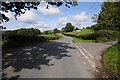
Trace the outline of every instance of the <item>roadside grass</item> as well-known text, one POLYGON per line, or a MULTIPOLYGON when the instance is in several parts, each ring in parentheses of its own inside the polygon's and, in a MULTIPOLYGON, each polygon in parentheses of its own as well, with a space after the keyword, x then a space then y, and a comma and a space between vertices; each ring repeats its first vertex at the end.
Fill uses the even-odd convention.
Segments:
POLYGON ((74 37, 73 38, 72 42, 76 43, 77 42, 95 42, 95 40, 86 40, 74 37))
POLYGON ((39 36, 50 37, 57 37, 53 34, 43 34, 39 36))
POLYGON ((118 75, 120 79, 120 58, 119 60, 120 56, 120 43, 118 43, 116 44, 111 47, 110 47, 104 51, 102 55, 102 59, 104 66, 107 70, 109 72, 114 76, 118 77, 118 75))
POLYGON ((94 31, 90 29, 80 29, 82 30, 78 32, 74 31, 76 32, 65 32, 64 34, 67 36, 69 36, 73 38, 73 41, 71 41, 75 43, 78 42, 95 42, 95 40, 86 40, 79 38, 75 37, 77 34, 77 36, 81 35, 90 34, 94 33, 94 31))
POLYGON ((41 36, 45 37, 48 41, 59 40, 63 39, 63 36, 62 35, 54 34, 42 34, 41 36))
POLYGON ((94 31, 90 29, 80 29, 82 30, 78 32, 74 31, 76 32, 68 32, 64 34, 78 35, 81 35, 94 33, 94 31))

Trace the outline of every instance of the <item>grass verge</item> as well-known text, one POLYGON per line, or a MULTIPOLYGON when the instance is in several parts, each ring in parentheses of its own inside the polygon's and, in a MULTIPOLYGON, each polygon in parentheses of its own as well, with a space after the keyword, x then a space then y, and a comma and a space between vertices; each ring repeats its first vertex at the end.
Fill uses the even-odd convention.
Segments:
POLYGON ((62 35, 54 34, 45 34, 41 35, 41 36, 45 37, 48 41, 59 40, 63 39, 63 36, 62 35))
POLYGON ((86 40, 74 37, 73 38, 72 42, 76 43, 77 42, 96 42, 93 40, 86 40))
POLYGON ((113 46, 108 48, 108 49, 103 52, 102 57, 102 61, 107 72, 108 72, 113 75, 110 75, 110 77, 115 77, 120 79, 120 58, 119 60, 120 56, 120 43, 118 43, 114 45, 113 46))
POLYGON ((81 31, 77 32, 67 32, 63 33, 64 35, 69 36, 73 38, 73 41, 71 41, 75 43, 78 42, 95 42, 95 40, 87 40, 76 37, 77 36, 88 34, 90 34, 94 33, 94 31, 90 29, 82 29, 81 31))
POLYGON ((78 32, 74 31, 76 32, 68 32, 64 34, 75 35, 81 35, 94 33, 94 31, 90 29, 82 29, 82 30, 78 32))

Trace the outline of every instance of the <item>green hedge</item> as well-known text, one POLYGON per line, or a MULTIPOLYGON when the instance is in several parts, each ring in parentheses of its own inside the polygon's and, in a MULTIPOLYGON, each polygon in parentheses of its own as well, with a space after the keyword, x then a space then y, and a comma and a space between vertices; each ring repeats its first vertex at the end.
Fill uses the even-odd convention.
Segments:
POLYGON ((64 33, 64 35, 71 36, 71 37, 75 37, 86 40, 95 40, 97 42, 101 42, 114 41, 119 39, 120 41, 120 32, 116 31, 104 30, 100 30, 98 31, 97 31, 93 33, 89 34, 84 34, 82 35, 78 34, 80 35, 76 34, 78 35, 64 33))
POLYGON ((59 39, 63 36, 57 35, 52 36, 54 35, 52 35, 50 36, 46 36, 44 37, 48 40, 54 40, 59 39))
POLYGON ((42 36, 28 36, 14 35, 10 35, 6 37, 3 39, 3 48, 6 48, 19 46, 26 45, 38 42, 42 42, 46 41, 46 38, 42 36))
POLYGON ((14 47, 27 45, 38 42, 42 42, 46 41, 46 38, 42 36, 36 36, 41 33, 40 32, 38 29, 36 29, 30 28, 32 29, 21 29, 10 31, 3 31, 2 38, 2 47, 5 48, 10 48, 14 47))

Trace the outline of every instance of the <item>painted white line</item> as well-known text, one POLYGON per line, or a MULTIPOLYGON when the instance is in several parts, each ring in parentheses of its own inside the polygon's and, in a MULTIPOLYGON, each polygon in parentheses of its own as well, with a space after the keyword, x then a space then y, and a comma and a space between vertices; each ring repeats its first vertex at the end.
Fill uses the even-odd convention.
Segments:
POLYGON ((94 62, 90 60, 90 58, 86 55, 85 54, 78 46, 76 46, 81 53, 83 57, 84 56, 85 57, 94 69, 96 69, 95 63, 94 62))
POLYGON ((85 53, 83 53, 83 51, 77 46, 76 46, 81 53, 83 57, 84 55, 85 57, 85 53))
POLYGON ((96 66, 94 65, 91 65, 95 70, 96 66))
POLYGON ((86 59, 89 59, 89 57, 85 56, 86 59))
POLYGON ((93 57, 86 49, 79 45, 79 47, 81 47, 84 51, 84 52, 88 54, 88 56, 92 58, 93 60, 94 58, 93 57))
POLYGON ((96 70, 94 71, 98 72, 100 71, 96 70))

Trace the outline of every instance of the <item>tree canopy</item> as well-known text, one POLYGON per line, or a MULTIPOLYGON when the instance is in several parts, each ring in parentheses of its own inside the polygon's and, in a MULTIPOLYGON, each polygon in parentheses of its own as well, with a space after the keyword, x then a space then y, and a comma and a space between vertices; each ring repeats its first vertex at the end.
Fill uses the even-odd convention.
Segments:
POLYGON ((120 15, 119 17, 120 11, 120 2, 104 2, 102 6, 101 7, 102 9, 99 15, 98 16, 97 23, 98 24, 94 25, 94 30, 120 30, 120 15))
POLYGON ((65 32, 72 32, 75 28, 71 23, 67 23, 64 29, 65 32))

